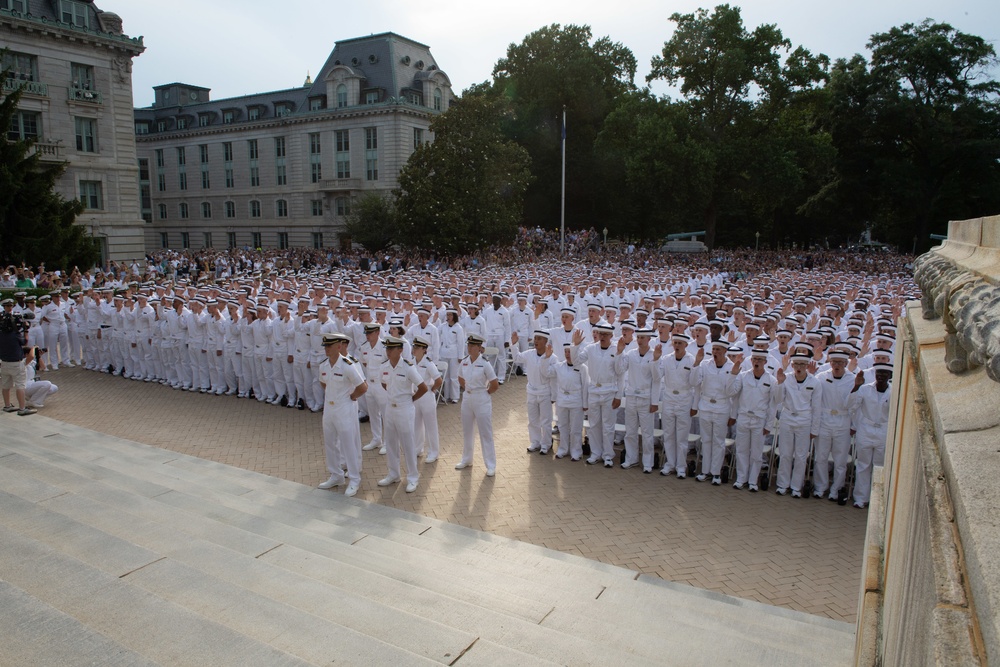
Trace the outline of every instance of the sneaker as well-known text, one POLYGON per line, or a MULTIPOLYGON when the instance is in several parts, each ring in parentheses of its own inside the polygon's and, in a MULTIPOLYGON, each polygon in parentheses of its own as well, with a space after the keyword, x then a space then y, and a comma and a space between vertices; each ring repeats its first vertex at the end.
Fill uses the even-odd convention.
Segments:
POLYGON ((381 479, 376 484, 381 487, 385 487, 399 482, 401 478, 388 476, 381 479))
POLYGON ((722 482, 720 476, 714 476, 711 483, 716 486, 720 486, 722 482))
POLYGON ((385 445, 384 445, 380 447, 379 452, 380 455, 386 455, 387 453, 387 449, 385 445))
POLYGON ((702 482, 707 480, 708 479, 708 475, 703 473, 696 476, 695 479, 698 482, 702 482))
POLYGON ((363 451, 371 451, 376 449, 380 447, 380 443, 377 443, 373 441, 362 447, 363 451))
POLYGON ((660 475, 663 476, 670 476, 673 472, 673 470, 667 469, 661 469, 660 471, 660 475))
POLYGON ((776 494, 780 496, 785 496, 787 492, 787 488, 779 488, 777 489, 776 490, 776 494))
POLYGON ((862 509, 866 508, 864 503, 855 502, 852 506, 858 509, 862 509))
POLYGON ((792 498, 802 498, 802 494, 801 491, 797 490, 792 490, 791 495, 792 498))
POLYGON ((741 490, 744 488, 744 484, 742 484, 738 482, 737 482, 733 484, 733 488, 737 490, 741 490))
POLYGON ((327 480, 319 484, 317 488, 324 489, 330 489, 338 486, 343 483, 344 480, 343 477, 338 477, 331 475, 327 480))
POLYGON ((356 495, 359 489, 359 485, 351 483, 347 488, 345 492, 345 496, 352 497, 356 495))
POLYGON ((471 467, 472 464, 469 462, 465 462, 463 461, 455 465, 455 469, 458 470, 462 470, 466 468, 471 467))
POLYGON ((435 463, 438 459, 437 455, 432 455, 427 457, 424 461, 425 464, 435 463))
POLYGON ((534 444, 533 444, 528 447, 526 451, 529 453, 534 453, 540 450, 540 445, 534 444))
POLYGON ((18 407, 13 405, 7 405, 3 407, 3 412, 9 413, 18 411, 18 407))
POLYGON ((652 468, 650 467, 644 467, 643 469, 643 473, 646 474, 651 474, 652 472, 652 468))
POLYGON ((29 407, 21 409, 17 410, 17 414, 20 416, 28 416, 34 414, 38 411, 29 407))
POLYGON ((813 496, 814 498, 821 499, 823 498, 823 494, 821 493, 814 493, 813 496))
POLYGON ((686 477, 686 473, 679 471, 676 473, 677 479, 685 479, 686 477))
POLYGON ((749 491, 752 493, 756 493, 760 490, 759 489, 757 484, 750 484, 749 487, 749 491))
POLYGON ((613 468, 614 466, 613 462, 610 460, 605 460, 604 463, 604 467, 607 468, 613 468))
POLYGON ((595 456, 592 456, 585 461, 589 465, 593 465, 598 463, 602 461, 601 460, 600 458, 595 456))
POLYGON ((495 476, 495 469, 493 468, 488 468, 486 471, 486 476, 491 478, 495 476))
POLYGON ((408 483, 405 488, 405 493, 410 493, 414 492, 417 488, 417 482, 408 482, 408 483))
POLYGON ((638 466, 639 464, 638 462, 630 463, 621 463, 621 468, 624 469, 630 469, 630 468, 638 466))

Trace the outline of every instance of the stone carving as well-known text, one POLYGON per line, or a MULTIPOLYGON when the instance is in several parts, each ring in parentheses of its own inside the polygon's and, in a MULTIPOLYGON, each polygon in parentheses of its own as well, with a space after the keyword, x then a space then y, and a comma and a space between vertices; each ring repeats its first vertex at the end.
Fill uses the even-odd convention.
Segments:
POLYGON ((984 366, 988 377, 993 381, 1000 382, 1000 287, 982 277, 959 266, 949 259, 936 252, 929 252, 916 259, 914 277, 922 292, 923 319, 942 319, 945 329, 945 362, 949 372, 958 373, 984 366))
POLYGON ((114 13, 106 11, 98 11, 98 17, 99 21, 104 31, 111 34, 118 35, 123 34, 123 23, 121 17, 114 13))
POLYGON ((125 84, 131 82, 132 64, 132 59, 121 55, 115 57, 113 61, 114 68, 116 73, 116 77, 119 83, 125 84))

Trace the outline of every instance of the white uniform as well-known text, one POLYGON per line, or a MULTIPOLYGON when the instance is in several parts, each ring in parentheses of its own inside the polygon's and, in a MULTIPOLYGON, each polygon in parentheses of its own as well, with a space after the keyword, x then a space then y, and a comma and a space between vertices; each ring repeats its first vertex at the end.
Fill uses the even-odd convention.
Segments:
POLYGON ((483 457, 488 472, 496 469, 496 458, 492 422, 492 400, 487 390, 491 382, 497 379, 495 371, 481 354, 474 361, 468 356, 460 361, 459 375, 463 381, 465 390, 462 398, 461 412, 463 431, 463 455, 460 464, 471 465, 474 458, 474 427, 478 429, 483 457))
POLYGON ((702 468, 698 479, 705 479, 708 475, 714 478, 720 476, 725 454, 725 441, 730 413, 731 384, 733 380, 732 369, 732 362, 728 360, 720 367, 716 364, 714 357, 709 356, 693 370, 692 383, 694 390, 694 404, 697 410, 702 439, 702 468))
POLYGON ((419 372, 411 362, 401 357, 394 368, 388 359, 380 365, 380 382, 386 393, 386 401, 383 417, 383 442, 387 449, 388 479, 396 481, 400 478, 400 456, 401 452, 406 461, 408 484, 418 483, 417 454, 413 429, 415 412, 413 394, 423 380, 419 372))
POLYGON ((631 467, 639 462, 638 438, 642 436, 642 464, 644 471, 651 472, 654 458, 654 442, 653 437, 655 410, 658 404, 660 392, 659 364, 654 360, 654 351, 648 348, 645 354, 641 354, 638 348, 626 350, 622 356, 625 369, 624 407, 626 432, 624 441, 626 457, 622 467, 631 467))
POLYGON ((433 389, 434 382, 442 376, 435 363, 425 355, 420 361, 414 364, 421 376, 423 382, 427 385, 428 391, 415 402, 414 429, 415 438, 420 452, 426 452, 427 456, 426 462, 432 462, 439 457, 439 433, 436 412, 437 404, 433 389))
POLYGON ((586 367, 581 365, 572 365, 564 361, 553 363, 556 391, 556 408, 560 425, 559 437, 560 441, 556 457, 561 458, 569 454, 575 462, 582 457, 583 422, 584 410, 588 403, 588 393, 589 378, 586 367))
POLYGON ((552 358, 546 355, 542 349, 541 354, 532 349, 524 352, 515 352, 513 362, 522 365, 528 380, 526 392, 527 411, 528 417, 529 451, 540 451, 544 454, 549 452, 552 442, 552 406, 550 381, 553 375, 551 368, 552 358))
POLYGON ((584 344, 571 346, 571 357, 574 364, 583 364, 587 366, 590 383, 588 389, 588 438, 592 453, 587 463, 598 463, 602 458, 606 466, 612 466, 614 454, 613 447, 616 409, 612 407, 613 400, 621 398, 621 388, 624 365, 623 357, 617 354, 617 350, 611 346, 603 349, 599 343, 584 344))
POLYGON ((689 446, 688 439, 691 429, 693 400, 694 394, 693 387, 694 357, 688 353, 678 360, 674 354, 661 357, 659 371, 662 382, 662 389, 659 407, 663 437, 664 461, 661 473, 668 474, 675 470, 680 478, 686 475, 686 463, 689 446))
POLYGON ((851 436, 850 431, 851 422, 848 402, 855 382, 855 374, 846 371, 840 379, 834 377, 831 369, 818 374, 816 377, 823 387, 819 408, 821 415, 815 445, 813 479, 814 495, 821 496, 829 490, 829 497, 836 499, 840 490, 845 485, 847 464, 850 453, 851 436), (832 452, 833 458, 833 482, 831 486, 829 475, 829 459, 832 452))
POLYGON ((749 483, 752 488, 756 488, 761 468, 764 443, 764 431, 773 432, 776 409, 775 397, 777 382, 771 374, 764 370, 759 378, 755 377, 752 369, 741 373, 734 380, 731 388, 736 418, 735 443, 736 473, 736 485, 740 486, 749 483))
POLYGON ((817 434, 819 428, 822 385, 814 376, 807 375, 802 382, 798 382, 794 376, 787 377, 783 383, 779 384, 776 399, 781 411, 778 446, 780 459, 777 480, 778 491, 782 492, 790 487, 794 493, 800 492, 804 481, 810 446, 811 435, 817 434))
POLYGON ((878 392, 874 381, 860 387, 857 392, 852 393, 849 400, 852 417, 852 426, 856 433, 856 451, 855 462, 856 478, 853 496, 855 504, 864 504, 870 501, 871 487, 871 468, 876 465, 883 465, 884 461, 891 393, 891 385, 882 393, 878 392))
POLYGON ((354 485, 360 484, 361 468, 361 457, 360 434, 356 401, 350 399, 351 393, 365 381, 358 364, 341 355, 331 367, 328 357, 320 365, 320 380, 325 386, 323 418, 324 448, 327 469, 332 477, 343 478, 343 469, 342 464, 346 464, 349 482, 354 485))

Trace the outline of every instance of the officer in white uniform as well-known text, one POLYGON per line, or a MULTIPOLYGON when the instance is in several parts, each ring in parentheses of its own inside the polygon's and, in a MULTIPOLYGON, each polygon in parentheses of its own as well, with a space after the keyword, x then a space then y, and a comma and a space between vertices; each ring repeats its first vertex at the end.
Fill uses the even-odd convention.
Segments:
POLYGON ((417 468, 417 452, 413 430, 415 418, 414 402, 427 393, 428 387, 412 362, 402 358, 404 340, 397 337, 388 337, 383 342, 387 359, 380 366, 380 382, 386 393, 386 402, 383 414, 383 441, 387 450, 388 475, 378 482, 378 486, 387 486, 400 482, 400 452, 406 460, 407 474, 406 492, 411 493, 416 490, 419 480, 419 472, 417 468))
POLYGON ((822 384, 807 371, 811 355, 798 353, 792 356, 793 377, 788 381, 783 368, 777 371, 778 392, 775 399, 780 407, 779 448, 780 459, 777 480, 776 494, 785 496, 790 486, 793 497, 800 498, 810 451, 811 440, 816 437, 819 427, 822 384))
POLYGON ((345 482, 342 464, 347 466, 347 483, 346 496, 355 496, 359 488, 361 477, 361 461, 360 432, 358 418, 357 399, 367 391, 368 386, 358 364, 345 355, 350 338, 342 334, 334 333, 323 336, 326 357, 320 366, 320 382, 325 391, 324 398, 323 423, 325 460, 330 477, 318 487, 327 490, 345 482))
POLYGON ((485 339, 477 334, 470 334, 467 339, 468 356, 461 360, 459 371, 459 382, 464 392, 461 409, 463 432, 463 458, 455 467, 458 471, 471 466, 474 459, 474 428, 478 430, 487 477, 494 477, 496 468, 496 458, 492 422, 492 401, 491 394, 498 390, 499 385, 494 368, 481 356, 485 339))
MULTIPOLYGON (((528 381, 526 391, 529 444, 527 448, 528 453, 541 452, 542 456, 549 453, 552 442, 552 418, 551 379, 553 375, 551 364, 553 351, 549 341, 549 332, 544 330, 535 330, 533 339, 534 348, 524 352, 514 351, 513 363, 523 366, 528 381)), ((519 333, 513 332, 513 342, 516 346, 520 339, 519 333)))
POLYGON ((736 376, 731 388, 735 418, 736 481, 733 488, 742 489, 748 486, 751 492, 757 492, 765 437, 773 431, 777 405, 775 401, 777 381, 766 369, 769 356, 767 350, 754 350, 751 354, 751 369, 743 371, 736 376))
POLYGON ((875 381, 864 384, 864 373, 858 372, 850 399, 850 406, 852 417, 852 427, 855 432, 856 442, 856 480, 854 490, 854 507, 861 509, 867 506, 870 499, 872 466, 883 465, 888 427, 888 421, 891 393, 889 385, 893 370, 891 365, 880 363, 873 366, 875 381))
POLYGON ((712 356, 704 361, 693 370, 692 383, 695 392, 694 405, 698 415, 702 438, 702 469, 696 477, 696 481, 705 481, 711 475, 713 485, 721 485, 721 470, 725 453, 725 442, 730 414, 730 403, 733 363, 726 358, 728 343, 720 340, 712 342, 712 356))
POLYGON ((849 353, 834 350, 826 356, 831 368, 816 375, 816 379, 823 385, 820 407, 821 416, 815 446, 813 478, 814 496, 821 497, 829 490, 829 499, 835 502, 846 480, 846 471, 851 445, 849 398, 854 387, 855 375, 845 370, 849 361, 849 353), (832 452, 834 462, 834 472, 832 486, 829 477, 829 459, 832 452))
MULTIPOLYGON (((573 332, 572 359, 574 364, 586 364, 590 382, 588 389, 588 437, 592 454, 586 463, 593 465, 603 461, 605 467, 612 468, 614 455, 613 447, 616 412, 621 404, 621 387, 624 368, 623 358, 617 348, 610 346, 614 330, 603 322, 592 327, 598 337, 598 342, 585 344, 585 333, 578 328, 573 332)), ((618 341, 623 348, 624 341, 618 341)))
MULTIPOLYGON (((666 476, 675 471, 679 480, 686 477, 687 454, 689 449, 688 436, 691 430, 693 407, 693 374, 695 366, 694 357, 686 352, 691 339, 685 334, 672 334, 671 339, 672 352, 660 358, 659 374, 662 381, 662 388, 660 400, 660 414, 663 437, 664 461, 660 474, 666 476)), ((660 356, 664 350, 661 344, 653 353, 660 356)))
POLYGON ((640 329, 635 332, 636 338, 636 347, 628 350, 622 355, 625 368, 625 436, 624 440, 625 452, 625 459, 621 467, 625 469, 638 465, 640 458, 638 440, 641 435, 642 441, 642 464, 644 473, 651 474, 654 460, 654 418, 657 411, 660 392, 659 368, 654 351, 648 346, 654 333, 649 329, 640 329))
POLYGON ((414 358, 414 364, 420 374, 423 381, 428 387, 428 391, 414 403, 415 411, 414 427, 415 439, 423 445, 418 447, 418 454, 426 451, 426 457, 423 463, 434 463, 439 457, 439 433, 436 412, 436 394, 443 381, 441 374, 436 365, 427 355, 430 341, 419 334, 413 338, 412 347, 414 358))

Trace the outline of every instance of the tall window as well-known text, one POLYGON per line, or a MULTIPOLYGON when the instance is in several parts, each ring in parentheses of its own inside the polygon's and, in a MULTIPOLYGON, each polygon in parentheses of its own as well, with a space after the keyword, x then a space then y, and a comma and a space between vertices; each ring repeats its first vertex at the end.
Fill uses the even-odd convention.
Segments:
POLYGON ((256 200, 252 200, 249 204, 250 204, 250 216, 253 218, 261 218, 261 207, 260 202, 256 200))
POLYGON ((223 142, 224 154, 224 162, 232 162, 233 158, 233 148, 231 142, 223 142))
POLYGON ((231 142, 223 142, 224 156, 225 182, 225 188, 234 188, 234 172, 232 163, 233 159, 233 148, 231 142))
POLYGON ((177 161, 179 166, 183 166, 186 165, 186 152, 185 147, 179 147, 176 149, 177 153, 177 161))
POLYGON ((435 88, 433 95, 433 106, 434 110, 440 111, 442 108, 442 94, 440 88, 435 88))
POLYGON ((92 181, 82 180, 79 182, 80 190, 80 199, 86 209, 99 210, 103 210, 102 183, 99 181, 92 181))
POLYGON ((347 96, 347 88, 345 84, 339 84, 336 89, 336 106, 339 108, 347 107, 348 103, 347 96))
POLYGON ((257 160, 259 156, 258 147, 258 142, 255 138, 247 141, 248 147, 248 158, 251 160, 257 160))
POLYGON ((278 232, 278 245, 279 249, 288 249, 289 245, 288 240, 288 236, 287 232, 278 232))
POLYGON ((320 232, 312 232, 312 244, 314 249, 323 249, 323 234, 320 232))
POLYGON ((208 145, 199 145, 200 163, 203 164, 208 164, 209 160, 209 150, 208 145))
POLYGON ((227 232, 227 245, 229 249, 236 248, 237 243, 236 242, 236 232, 227 232))
POLYGON ((181 245, 183 249, 190 249, 190 240, 188 232, 181 232, 181 245))
POLYGON ((321 136, 318 132, 309 134, 311 181, 316 183, 322 180, 321 136))
POLYGON ((252 246, 255 248, 262 248, 262 234, 259 232, 253 232, 252 235, 252 246))
POLYGON ((225 174, 226 188, 234 188, 234 169, 230 166, 225 167, 225 174))
POLYGON ((10 79, 21 81, 38 81, 37 57, 33 55, 7 51, 3 54, 2 63, 2 69, 9 70, 6 76, 10 79))
POLYGON ((236 209, 235 202, 231 201, 225 201, 225 217, 228 219, 232 219, 236 217, 236 209))
POLYGON ((179 203, 179 217, 182 219, 189 219, 189 211, 187 203, 179 203))
POLYGON ((311 200, 311 212, 312 216, 319 217, 323 215, 323 207, 322 200, 311 200))
POLYGON ((162 172, 157 174, 157 182, 158 188, 157 188, 159 192, 166 192, 166 174, 162 172))
POLYGON ((60 0, 61 22, 84 28, 89 28, 89 15, 87 7, 84 3, 76 0, 60 0))
POLYGON ((167 219, 167 208, 166 204, 158 204, 158 209, 159 219, 163 220, 167 219))
POLYGON ((222 119, 223 124, 232 124, 234 121, 234 113, 231 109, 223 112, 223 121, 222 119))
POLYGON ((182 171, 178 174, 179 180, 179 190, 187 190, 187 177, 186 172, 182 171))
POLYGON ((26 140, 37 140, 40 133, 40 114, 34 112, 17 110, 11 120, 11 125, 8 132, 8 139, 11 141, 26 140))
POLYGON ((202 218, 207 219, 211 219, 212 215, 211 202, 202 202, 201 206, 202 218))
POLYGON ((210 125, 211 117, 209 114, 199 114, 199 127, 206 127, 210 125))
POLYGON ((212 248, 213 244, 212 233, 210 232, 203 232, 203 247, 208 248, 212 248))
POLYGON ((209 146, 204 144, 199 146, 199 152, 201 168, 202 189, 210 189, 209 155, 209 146))
POLYGON ((284 137, 276 137, 274 140, 275 145, 276 175, 276 185, 287 185, 287 180, 285 160, 286 150, 286 143, 284 137))
POLYGON ((350 178, 351 174, 350 163, 350 155, 349 130, 339 130, 335 132, 335 156, 336 162, 337 178, 350 178))
POLYGON ((251 187, 257 187, 260 185, 260 181, 258 161, 259 153, 257 139, 248 140, 248 151, 250 174, 250 183, 251 187))
POLYGON ((92 66, 83 64, 71 63, 71 77, 72 87, 79 90, 92 91, 95 89, 94 78, 94 70, 92 66))
POLYGON ((365 149, 366 171, 366 179, 370 181, 378 181, 378 153, 377 128, 365 128, 365 149))
POLYGON ((341 217, 350 215, 351 211, 350 200, 348 197, 339 197, 335 199, 336 214, 341 217))
POLYGON ((423 128, 413 128, 413 148, 415 149, 419 147, 423 142, 423 128))
POLYGON ((254 164, 250 165, 250 187, 258 187, 260 184, 260 176, 259 167, 254 164))
POLYGON ((96 119, 75 117, 76 139, 76 145, 77 151, 91 153, 96 152, 96 119))
POLYGON ((168 232, 161 232, 160 235, 161 248, 165 249, 169 248, 168 237, 168 232))
POLYGON ((287 201, 283 199, 276 200, 276 217, 288 217, 288 210, 287 201))
POLYGON ((178 118, 176 121, 176 126, 178 130, 182 130, 187 129, 188 125, 188 120, 185 118, 178 118))
POLYGON ((164 153, 163 149, 156 149, 155 153, 155 157, 156 165, 159 169, 165 166, 164 153))

